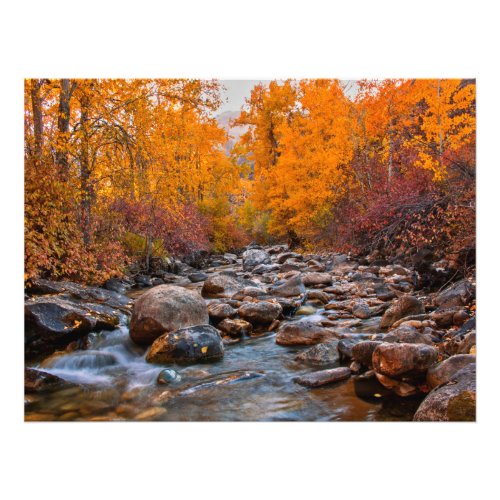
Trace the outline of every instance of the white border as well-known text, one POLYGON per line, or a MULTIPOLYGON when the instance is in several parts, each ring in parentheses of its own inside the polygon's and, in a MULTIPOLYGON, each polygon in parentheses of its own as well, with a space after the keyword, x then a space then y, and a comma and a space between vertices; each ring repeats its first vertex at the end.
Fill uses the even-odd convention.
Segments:
POLYGON ((62 499, 171 497, 182 498, 318 498, 347 495, 351 498, 482 498, 480 491, 499 491, 494 483, 498 461, 488 458, 488 450, 498 450, 498 394, 497 379, 499 274, 498 215, 499 128, 498 21, 493 2, 427 1, 404 3, 400 1, 260 1, 141 2, 92 0, 76 3, 47 1, 11 3, 3 5, 1 101, 2 251, 2 438, 2 498, 62 499), (295 77, 333 77, 351 80, 362 77, 477 77, 478 98, 479 246, 478 250, 479 424, 308 424, 304 423, 240 424, 24 424, 22 400, 22 218, 23 78, 37 76, 137 77, 172 76, 231 79, 261 79, 295 77))

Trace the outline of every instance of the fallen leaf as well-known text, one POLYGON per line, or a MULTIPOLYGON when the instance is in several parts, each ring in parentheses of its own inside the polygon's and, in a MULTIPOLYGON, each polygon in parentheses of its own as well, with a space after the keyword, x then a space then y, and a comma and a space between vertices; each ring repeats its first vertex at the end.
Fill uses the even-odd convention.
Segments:
POLYGON ((204 354, 208 351, 208 347, 206 346, 205 346, 201 348, 201 352, 204 354))

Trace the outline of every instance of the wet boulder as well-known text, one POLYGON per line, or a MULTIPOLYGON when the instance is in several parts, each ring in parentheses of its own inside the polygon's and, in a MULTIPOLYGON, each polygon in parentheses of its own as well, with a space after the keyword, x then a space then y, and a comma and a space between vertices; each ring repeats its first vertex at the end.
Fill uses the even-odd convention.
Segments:
POLYGON ((256 248, 254 249, 249 249, 244 252, 242 256, 243 270, 248 272, 260 264, 270 264, 271 260, 270 255, 265 250, 256 248))
POLYGON ((150 344, 161 335, 167 332, 194 325, 206 324, 210 321, 206 304, 202 297, 195 291, 173 285, 161 285, 148 291, 138 298, 134 305, 130 326, 130 336, 133 341, 139 344, 150 344))
POLYGON ((376 347, 372 356, 372 361, 375 371, 388 377, 394 378, 418 376, 426 373, 430 366, 436 363, 438 355, 437 349, 431 346, 424 344, 396 343, 386 343, 384 342, 376 347))
POLYGON ((226 318, 218 324, 218 329, 225 334, 233 338, 241 337, 244 335, 250 335, 253 329, 252 324, 242 319, 232 319, 226 318))
POLYGON ((186 364, 204 361, 214 361, 222 358, 224 353, 223 343, 218 331, 212 325, 197 325, 183 328, 166 333, 162 335, 155 340, 146 356, 146 362, 157 364, 175 363, 186 364))
POLYGON ((270 293, 275 296, 286 297, 292 297, 300 295, 305 294, 306 290, 300 274, 289 279, 282 283, 270 288, 270 293))
POLYGON ((238 308, 237 312, 240 317, 255 326, 262 325, 266 325, 270 324, 280 316, 282 312, 282 308, 278 303, 263 301, 257 302, 246 302, 238 308))
POLYGON ((387 328, 394 324, 397 321, 407 316, 421 314, 425 312, 424 306, 420 300, 411 295, 403 295, 398 299, 387 309, 382 317, 380 324, 381 328, 387 328))
POLYGON ((429 368, 426 379, 429 387, 434 388, 446 383, 457 373, 466 366, 476 362, 476 356, 468 354, 457 354, 429 368))
POLYGON ((110 307, 100 304, 76 302, 65 296, 44 296, 31 298, 25 302, 25 340, 27 353, 33 354, 53 352, 56 348, 64 346, 75 340, 79 339, 91 331, 102 330, 112 330, 119 324, 119 314, 110 307))
POLYGON ((414 416, 413 421, 476 421, 476 363, 470 363, 452 376, 446 384, 437 387, 429 393, 419 407, 414 416))
POLYGON ((24 383, 25 393, 40 392, 57 388, 72 386, 72 384, 56 376, 40 370, 32 368, 25 368, 24 383))
POLYGON ((345 380, 351 377, 351 372, 349 368, 345 367, 340 367, 331 369, 319 371, 294 378, 293 381, 296 383, 304 386, 313 388, 345 380))
POLYGON ((339 361, 339 353, 337 348, 338 342, 337 340, 331 342, 318 344, 299 353, 295 358, 296 361, 303 362, 308 364, 320 366, 331 365, 339 361))
POLYGON ((338 338, 338 334, 330 328, 323 327, 315 323, 304 321, 296 321, 296 322, 285 324, 279 329, 276 335, 276 343, 283 346, 300 345, 312 345, 332 340, 338 338))

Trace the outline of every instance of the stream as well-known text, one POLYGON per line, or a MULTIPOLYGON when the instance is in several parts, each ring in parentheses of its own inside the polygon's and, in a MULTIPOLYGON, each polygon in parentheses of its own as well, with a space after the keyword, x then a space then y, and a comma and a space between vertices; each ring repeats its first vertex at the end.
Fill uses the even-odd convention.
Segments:
MULTIPOLYGON (((292 382, 294 377, 319 369, 340 366, 338 362, 327 367, 315 368, 296 361, 295 356, 305 347, 285 347, 275 344, 275 334, 271 333, 258 337, 246 337, 240 342, 226 346, 223 360, 187 366, 171 365, 167 367, 145 362, 145 349, 134 344, 129 337, 126 317, 124 314, 120 324, 116 330, 89 334, 88 349, 50 357, 42 362, 32 366, 76 384, 27 397, 25 404, 26 420, 85 421, 153 420, 158 421, 393 421, 411 420, 422 398, 400 398, 384 388, 373 378, 352 377, 346 381, 311 389, 292 382), (164 368, 174 369, 178 375, 168 385, 160 385, 155 381, 164 368)), ((360 326, 350 329, 350 334, 376 332, 375 322, 367 320, 360 326)), ((315 314, 286 321, 302 321, 320 317, 324 309, 318 308, 315 314)))

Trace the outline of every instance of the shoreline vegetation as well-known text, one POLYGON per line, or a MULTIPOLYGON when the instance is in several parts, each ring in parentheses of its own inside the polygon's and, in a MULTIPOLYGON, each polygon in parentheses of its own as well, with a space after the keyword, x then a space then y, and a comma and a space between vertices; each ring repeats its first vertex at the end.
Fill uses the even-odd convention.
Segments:
POLYGON ((253 240, 260 244, 288 243, 292 250, 349 252, 354 255, 373 254, 415 265, 422 260, 439 262, 455 271, 458 279, 468 273, 475 261, 475 81, 462 79, 357 81, 357 95, 347 96, 340 80, 275 81, 255 86, 242 109, 230 124, 243 131, 239 137, 230 137, 231 129, 218 123, 216 114, 221 102, 221 83, 215 80, 113 80, 33 79, 25 81, 25 282, 35 278, 66 279, 83 283, 102 284, 106 279, 151 270, 155 263, 201 251, 222 253, 243 248, 253 240))

